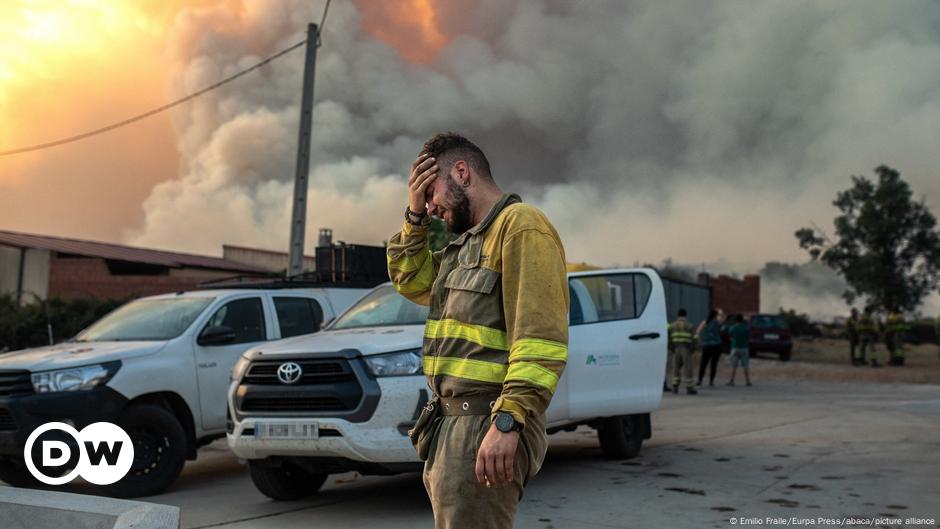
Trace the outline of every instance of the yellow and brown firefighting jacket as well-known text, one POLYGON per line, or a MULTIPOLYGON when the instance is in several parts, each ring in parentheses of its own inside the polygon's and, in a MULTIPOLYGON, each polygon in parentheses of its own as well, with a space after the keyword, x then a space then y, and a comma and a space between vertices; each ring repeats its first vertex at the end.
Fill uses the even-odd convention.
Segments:
POLYGON ((567 361, 568 324, 567 315, 569 302, 564 251, 558 234, 543 214, 534 207, 522 203, 517 195, 506 194, 491 210, 485 219, 438 252, 432 254, 428 245, 428 218, 418 227, 405 221, 404 229, 389 241, 387 252, 389 275, 397 290, 416 303, 430 306, 423 347, 423 365, 430 387, 438 397, 497 397, 492 411, 510 412, 518 423, 526 424, 526 418, 535 417, 540 425, 567 361))
POLYGON ((674 350, 677 345, 681 344, 690 348, 694 347, 695 338, 692 326, 686 317, 680 317, 669 325, 668 342, 670 350, 674 350))
POLYGON ((886 320, 885 331, 887 333, 893 333, 902 334, 906 332, 908 328, 904 315, 896 311, 892 311, 888 316, 886 320))
POLYGON ((845 321, 845 329, 847 336, 851 339, 855 339, 858 334, 858 329, 859 321, 858 317, 849 316, 845 321))
POLYGON ((864 338, 875 339, 879 332, 879 328, 878 321, 869 314, 863 313, 859 318, 856 328, 859 335, 864 338))

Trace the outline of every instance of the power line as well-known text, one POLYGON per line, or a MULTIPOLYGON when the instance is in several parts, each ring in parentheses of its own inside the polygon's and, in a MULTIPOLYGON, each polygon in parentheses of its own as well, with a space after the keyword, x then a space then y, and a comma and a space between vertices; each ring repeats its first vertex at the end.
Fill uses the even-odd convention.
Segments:
POLYGON ((327 15, 331 0, 327 0, 322 14, 320 23, 318 27, 317 34, 317 47, 321 46, 320 45, 320 36, 322 33, 327 15))

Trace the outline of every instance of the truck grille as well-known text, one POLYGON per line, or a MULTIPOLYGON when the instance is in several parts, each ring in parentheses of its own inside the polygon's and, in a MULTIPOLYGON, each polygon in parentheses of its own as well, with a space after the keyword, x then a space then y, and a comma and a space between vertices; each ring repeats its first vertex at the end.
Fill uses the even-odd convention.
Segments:
POLYGON ((0 431, 11 431, 16 430, 16 426, 15 421, 10 413, 7 409, 0 409, 0 431))
MULTIPOLYGON (((295 361, 301 366, 302 372, 301 379, 293 385, 314 384, 325 384, 351 382, 356 380, 347 360, 312 360, 310 361, 295 361)), ((277 385, 283 384, 277 379, 277 369, 286 361, 274 361, 276 362, 253 363, 242 381, 246 384, 277 385)))
POLYGON ((243 378, 236 396, 237 411, 245 413, 280 413, 284 414, 307 413, 328 413, 341 415, 358 409, 364 398, 364 390, 351 362, 359 361, 341 358, 324 359, 305 359, 265 360, 252 363, 243 378), (286 384, 279 380, 277 374, 278 368, 289 361, 298 364, 302 371, 300 378, 294 383, 286 384))
POLYGON ((26 371, 0 371, 0 396, 8 396, 32 394, 34 390, 31 380, 30 372, 26 371))

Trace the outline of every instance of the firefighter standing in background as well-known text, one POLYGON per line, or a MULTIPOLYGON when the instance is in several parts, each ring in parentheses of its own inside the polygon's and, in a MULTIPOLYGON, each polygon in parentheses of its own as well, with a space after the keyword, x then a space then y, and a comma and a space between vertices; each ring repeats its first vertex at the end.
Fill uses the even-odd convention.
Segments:
POLYGON ((681 380, 684 376, 687 394, 697 394, 697 390, 694 388, 692 358, 694 350, 694 332, 692 324, 688 321, 686 309, 680 308, 678 312, 678 318, 669 325, 669 348, 673 358, 673 392, 678 393, 681 380))
POLYGON ((413 164, 409 182, 409 202, 402 231, 393 236, 387 247, 389 275, 396 289, 411 301, 430 306, 423 346, 423 368, 434 395, 409 434, 424 464, 423 480, 432 504, 436 528, 510 528, 526 482, 540 470, 547 448, 545 413, 567 361, 568 321, 568 291, 564 251, 558 234, 541 211, 522 203, 517 195, 503 193, 493 179, 486 157, 478 147, 464 137, 449 132, 430 138, 413 164), (441 218, 458 238, 441 251, 432 253, 428 241, 430 214, 441 218))
POLYGON ((904 366, 905 352, 903 346, 904 336, 907 330, 907 325, 904 317, 902 313, 894 308, 889 314, 886 321, 885 330, 885 343, 890 359, 890 365, 895 366, 904 366))
POLYGON ((845 323, 846 334, 849 341, 850 357, 850 363, 854 365, 856 362, 856 350, 859 344, 858 324, 859 318, 857 309, 852 308, 850 316, 845 323))
POLYGON ((866 306, 863 313, 860 317, 856 327, 859 339, 860 346, 856 349, 856 355, 854 359, 853 365, 858 366, 866 365, 866 355, 870 347, 872 356, 871 363, 872 367, 880 367, 877 360, 878 323, 876 319, 873 315, 873 310, 871 306, 866 306))
POLYGON ((935 325, 934 329, 935 333, 935 341, 938 346, 938 357, 940 357, 940 315, 938 315, 935 321, 935 325))

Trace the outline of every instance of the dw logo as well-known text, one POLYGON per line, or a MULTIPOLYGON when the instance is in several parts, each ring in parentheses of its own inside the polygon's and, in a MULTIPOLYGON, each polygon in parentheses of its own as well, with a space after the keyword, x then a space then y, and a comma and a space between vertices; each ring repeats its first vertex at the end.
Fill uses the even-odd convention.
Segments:
POLYGON ((104 422, 93 423, 78 431, 70 425, 59 422, 50 422, 42 425, 31 433, 24 448, 24 457, 27 468, 36 479, 47 485, 62 485, 80 476, 88 482, 98 485, 107 485, 117 482, 129 472, 134 458, 134 449, 128 434, 117 425, 104 422), (38 466, 34 459, 40 460, 38 466))

